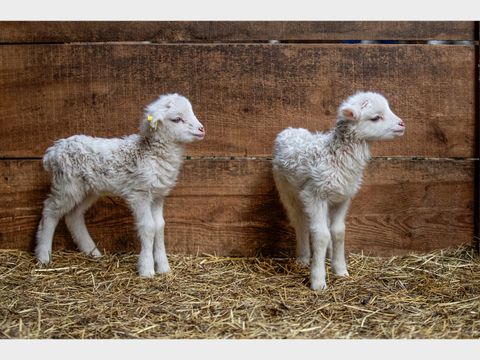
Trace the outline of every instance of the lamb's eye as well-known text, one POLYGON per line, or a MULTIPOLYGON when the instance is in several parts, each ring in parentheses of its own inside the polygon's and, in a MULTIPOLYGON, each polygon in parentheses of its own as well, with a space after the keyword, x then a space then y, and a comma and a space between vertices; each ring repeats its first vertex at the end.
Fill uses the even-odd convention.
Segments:
POLYGON ((177 117, 171 120, 176 123, 183 122, 183 119, 181 117, 177 117))
POLYGON ((378 115, 374 117, 369 120, 376 122, 375 121, 381 120, 379 119, 383 118, 379 115, 378 115))

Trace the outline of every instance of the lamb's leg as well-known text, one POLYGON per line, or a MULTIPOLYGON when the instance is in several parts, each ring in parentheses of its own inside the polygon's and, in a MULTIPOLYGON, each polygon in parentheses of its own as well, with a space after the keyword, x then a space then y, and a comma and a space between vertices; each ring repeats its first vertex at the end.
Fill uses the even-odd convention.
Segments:
POLYGON ((141 244, 141 249, 138 261, 138 272, 141 277, 153 277, 155 273, 154 267, 153 248, 155 233, 155 221, 154 221, 151 209, 151 200, 147 197, 140 197, 133 200, 131 198, 129 204, 133 212, 141 244))
POLYGON ((326 283, 325 260, 327 248, 331 238, 328 226, 328 205, 327 201, 316 199, 312 196, 302 197, 304 199, 306 213, 307 213, 309 221, 310 234, 312 254, 312 259, 310 271, 310 276, 311 288, 314 290, 319 290, 327 288, 326 283))
POLYGON ((166 253, 164 239, 164 229, 165 223, 163 215, 163 210, 164 200, 165 199, 161 198, 154 201, 152 205, 152 213, 155 223, 155 233, 153 253, 154 255, 155 269, 157 273, 161 274, 169 272, 170 270, 168 259, 166 253))
POLYGON ((84 214, 88 209, 99 197, 94 195, 89 195, 69 213, 65 217, 66 224, 72 236, 74 243, 78 246, 79 250, 88 255, 91 255, 95 257, 101 257, 101 252, 97 248, 95 243, 90 236, 85 223, 84 214))
POLYGON ((36 235, 36 246, 35 251, 36 257, 41 264, 48 264, 50 260, 54 232, 59 220, 75 206, 75 202, 73 198, 67 194, 51 193, 45 201, 42 213, 42 218, 39 224, 36 235))
POLYGON ((297 261, 300 266, 309 266, 311 257, 310 238, 310 233, 308 221, 303 209, 299 209, 300 217, 296 220, 298 220, 296 228, 296 247, 297 261))
POLYGON ((326 258, 331 259, 332 257, 332 241, 330 241, 327 247, 326 256, 326 258))
POLYGON ((348 276, 347 266, 346 266, 344 245, 345 233, 345 218, 350 205, 350 199, 345 201, 332 207, 331 212, 331 225, 330 229, 332 240, 332 259, 331 263, 333 272, 339 276, 348 276))
POLYGON ((292 226, 294 227, 296 235, 296 251, 297 263, 302 266, 309 266, 311 254, 309 237, 310 233, 307 220, 306 215, 303 209, 303 206, 298 197, 287 183, 275 176, 275 181, 277 189, 279 193, 280 199, 286 210, 287 216, 292 226))

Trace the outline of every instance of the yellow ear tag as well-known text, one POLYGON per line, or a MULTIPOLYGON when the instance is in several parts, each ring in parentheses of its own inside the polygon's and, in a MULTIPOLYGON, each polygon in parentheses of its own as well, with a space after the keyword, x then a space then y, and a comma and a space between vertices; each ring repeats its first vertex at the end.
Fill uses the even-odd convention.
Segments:
POLYGON ((156 129, 157 125, 157 123, 152 124, 153 118, 153 116, 152 115, 148 115, 147 118, 147 120, 150 124, 151 128, 156 129))

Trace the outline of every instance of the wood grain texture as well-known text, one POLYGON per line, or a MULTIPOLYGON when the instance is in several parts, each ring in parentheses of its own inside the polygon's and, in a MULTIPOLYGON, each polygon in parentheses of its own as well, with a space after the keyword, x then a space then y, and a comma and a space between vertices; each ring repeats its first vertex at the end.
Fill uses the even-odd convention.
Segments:
MULTIPOLYGON (((475 204, 474 209, 474 228, 475 246, 477 253, 480 253, 480 163, 476 161, 474 181, 475 186, 474 197, 475 204)), ((476 117, 477 121, 476 122, 475 135, 476 133, 475 142, 475 157, 480 159, 480 46, 476 46, 475 50, 476 52, 476 58, 477 66, 475 76, 477 89, 475 101, 476 117)), ((476 22, 476 39, 480 39, 480 22, 476 22)))
MULTIPOLYGON (((365 184, 354 201, 347 222, 347 250, 379 255, 398 255, 413 251, 426 251, 473 242, 473 186, 474 160, 436 160, 374 159, 366 171, 365 184)), ((252 256, 260 254, 272 256, 294 255, 294 233, 288 225, 274 186, 270 168, 271 162, 267 160, 238 160, 202 159, 186 161, 177 186, 167 201, 165 210, 167 250, 172 253, 214 253, 225 256, 252 256)), ((0 248, 32 249, 36 227, 40 218, 42 203, 48 191, 48 180, 38 160, 2 160, 0 164, 0 248)), ((87 224, 99 247, 110 252, 137 251, 139 247, 131 215, 123 201, 117 198, 105 197, 87 212, 87 224)), ((54 249, 67 248, 73 250, 74 246, 62 221, 55 234, 54 249)))
POLYGON ((374 145, 373 154, 380 156, 474 157, 475 111, 475 46, 383 45, 123 45, 102 44, 98 45, 5 45, 0 47, 0 157, 40 157, 55 139, 80 133, 97 136, 119 136, 135 132, 144 106, 161 93, 178 92, 190 98, 198 117, 206 127, 207 139, 188 148, 187 155, 206 156, 270 156, 273 139, 279 131, 289 126, 324 131, 333 125, 337 107, 344 98, 361 89, 382 92, 389 98, 392 108, 407 124, 406 135, 401 139, 374 145))
POLYGON ((0 23, 0 42, 7 43, 87 42, 149 41, 154 42, 249 42, 274 40, 291 41, 329 41, 366 39, 367 40, 428 40, 433 39, 456 40, 474 40, 474 22, 460 21, 166 21, 160 22, 134 21, 7 21, 0 23))

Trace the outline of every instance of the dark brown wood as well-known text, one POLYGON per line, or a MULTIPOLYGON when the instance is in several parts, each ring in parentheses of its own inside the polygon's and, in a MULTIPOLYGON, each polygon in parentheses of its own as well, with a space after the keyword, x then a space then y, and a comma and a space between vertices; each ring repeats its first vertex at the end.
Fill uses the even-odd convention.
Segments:
POLYGON ((315 41, 366 40, 429 40, 433 39, 454 40, 474 40, 474 22, 462 21, 274 21, 169 21, 159 22, 137 21, 55 21, 51 22, 43 21, 8 21, 0 23, 0 42, 7 43, 89 42, 147 41, 154 42, 250 42, 274 40, 289 41, 315 41))
MULTIPOLYGON (((475 156, 476 160, 475 165, 475 180, 474 184, 475 189, 474 198, 475 203, 474 210, 474 238, 475 248, 478 254, 480 251, 480 161, 479 163, 480 155, 480 46, 476 45, 475 50, 477 67, 476 68, 475 75, 477 90, 475 100, 476 119, 475 156)), ((478 20, 475 24, 476 41, 480 40, 480 23, 478 20)))
POLYGON ((359 90, 376 90, 386 95, 394 111, 406 121, 407 133, 402 139, 375 145, 373 154, 379 156, 474 157, 475 111, 475 46, 383 45, 126 45, 101 44, 97 45, 5 45, 0 47, 0 157, 40 157, 55 139, 80 133, 97 136, 119 136, 135 132, 144 106, 162 93, 179 92, 189 97, 199 118, 206 127, 207 139, 188 148, 188 154, 198 156, 271 156, 272 143, 277 133, 288 126, 324 131, 333 126, 337 107, 344 98, 359 90))
MULTIPOLYGON (((413 251, 419 252, 472 243, 473 229, 473 186, 474 160, 440 160, 374 159, 367 169, 364 185, 353 203, 347 223, 347 247, 349 251, 380 255, 398 255, 413 251)), ((186 161, 177 186, 166 202, 166 240, 169 253, 207 253, 228 256, 252 256, 260 254, 274 256, 294 255, 294 235, 286 220, 275 189, 268 160, 240 160, 203 159, 186 161)), ((2 160, 0 165, 0 248, 33 249, 36 227, 41 215, 42 203, 48 191, 48 180, 39 160, 2 160)), ((130 213, 123 201, 108 197, 97 203, 87 214, 87 224, 93 237, 101 248, 111 252, 138 251, 139 247, 130 213)), ((54 251, 63 248, 75 248, 62 221, 54 238, 54 251)))

